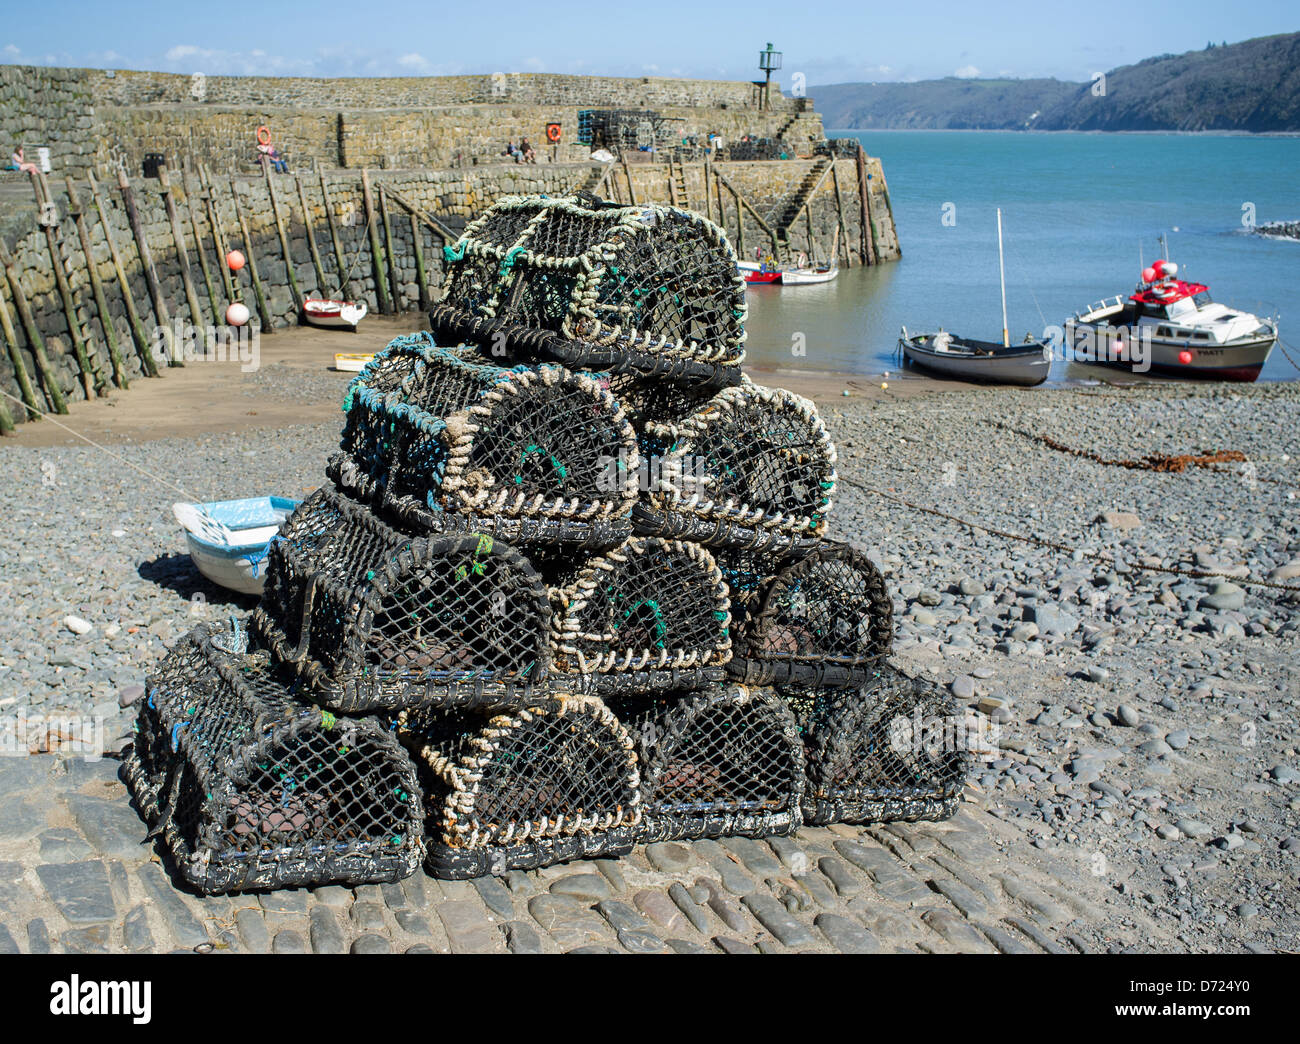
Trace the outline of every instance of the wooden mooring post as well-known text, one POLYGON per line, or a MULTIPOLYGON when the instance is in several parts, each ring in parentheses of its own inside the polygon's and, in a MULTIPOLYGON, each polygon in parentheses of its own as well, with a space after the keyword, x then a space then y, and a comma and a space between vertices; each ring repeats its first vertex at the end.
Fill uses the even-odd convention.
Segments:
POLYGON ((227 264, 228 244, 219 214, 218 201, 215 189, 205 165, 201 165, 199 172, 200 184, 218 257, 218 266, 221 273, 227 301, 233 303, 241 299, 241 294, 236 277, 227 264))
POLYGON ((93 174, 88 172, 87 176, 92 199, 110 254, 136 349, 141 361, 142 372, 148 377, 160 376, 154 359, 152 342, 148 338, 136 305, 117 244, 107 209, 93 174))
POLYGON ((258 271, 251 232, 239 201, 237 180, 233 176, 230 180, 234 210, 243 241, 244 253, 254 292, 258 314, 261 321, 261 333, 270 334, 274 332, 273 320, 267 305, 265 293, 258 271))
POLYGON ((39 222, 44 231, 56 284, 78 367, 80 382, 87 401, 94 399, 105 383, 92 364, 86 341, 77 312, 62 254, 62 237, 58 234, 59 221, 57 205, 53 200, 43 173, 34 170, 30 175, 40 214, 39 222))
POLYGON ((304 186, 300 178, 295 176, 295 182, 300 203, 307 242, 317 281, 318 291, 322 297, 327 296, 325 275, 320 254, 314 232, 314 225, 304 186))
POLYGON ((298 284, 289 238, 284 217, 281 212, 270 163, 264 156, 262 162, 272 214, 280 244, 290 290, 297 310, 301 313, 303 306, 303 296, 298 284))
POLYGON ((164 164, 159 166, 158 175, 161 195, 171 230, 185 295, 192 323, 196 331, 204 325, 204 318, 192 276, 187 245, 171 185, 168 168, 164 164))
POLYGON ((0 236, 0 258, 16 309, 28 340, 28 345, 49 406, 56 413, 65 415, 68 411, 63 393, 54 377, 45 349, 45 343, 31 311, 30 306, 22 287, 8 247, 0 236))
POLYGON ((0 289, 0 328, 3 332, 9 357, 14 370, 15 377, 30 420, 40 419, 41 405, 31 381, 20 347, 4 293, 0 289))
POLYGON ((843 241, 845 245, 845 268, 851 268, 853 263, 852 258, 852 251, 848 249, 848 239, 844 217, 841 190, 836 167, 836 159, 832 155, 832 165, 831 170, 837 215, 836 244, 843 241))
POLYGON ((184 361, 179 355, 172 328, 170 316, 150 250, 145 229, 139 215, 130 181, 124 169, 120 169, 118 175, 119 189, 128 220, 132 229, 147 285, 154 309, 157 325, 169 364, 173 366, 184 366, 184 361))
POLYGON ((377 187, 378 195, 378 206, 384 229, 384 239, 388 265, 388 269, 394 312, 401 312, 402 305, 401 281, 397 262, 391 218, 388 208, 385 187, 381 184, 377 187))
POLYGON ((423 312, 427 311, 431 303, 427 279, 423 246, 424 228, 414 213, 408 213, 413 243, 419 309, 423 312))
POLYGON ((190 193, 188 175, 182 173, 182 184, 185 205, 195 242, 196 251, 213 319, 214 326, 222 322, 222 310, 205 252, 203 248, 203 240, 196 210, 193 204, 193 198, 190 193))
POLYGON ((319 172, 322 201, 332 242, 338 282, 338 293, 348 299, 355 299, 351 286, 351 271, 347 268, 341 239, 333 212, 327 188, 324 170, 319 172))
POLYGON ((381 314, 391 314, 393 310, 384 269, 384 259, 377 224, 374 203, 367 169, 363 168, 361 180, 369 243, 372 253, 372 265, 378 306, 381 314))
POLYGON ((861 250, 865 264, 872 265, 878 263, 879 259, 876 246, 876 239, 872 224, 869 185, 866 169, 866 153, 860 143, 856 155, 857 175, 860 198, 861 250))
POLYGON ((78 190, 71 175, 67 175, 65 183, 69 204, 69 211, 76 228, 99 320, 109 355, 114 385, 124 389, 129 385, 120 351, 115 328, 109 313, 102 283, 93 257, 91 237, 85 219, 85 214, 78 190))

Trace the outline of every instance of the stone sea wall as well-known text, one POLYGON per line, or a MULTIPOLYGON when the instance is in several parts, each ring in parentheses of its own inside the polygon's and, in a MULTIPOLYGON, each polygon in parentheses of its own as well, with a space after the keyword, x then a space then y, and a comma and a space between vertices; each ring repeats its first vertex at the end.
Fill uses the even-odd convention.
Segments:
POLYGON ((587 108, 653 109, 666 119, 670 138, 717 133, 732 141, 745 134, 786 139, 801 150, 824 135, 810 99, 785 99, 774 82, 770 109, 762 108, 757 88, 748 82, 523 74, 439 77, 325 79, 215 76, 11 65, 0 67, 0 146, 8 150, 18 143, 49 147, 54 171, 81 177, 89 170, 108 174, 121 166, 138 175, 145 153, 162 152, 172 167, 254 168, 257 127, 267 125, 277 146, 296 168, 450 166, 496 161, 506 141, 528 137, 547 161, 585 160, 587 151, 576 141, 578 111, 587 108), (547 123, 560 122, 563 138, 557 148, 543 148, 547 123))
MULTIPOLYGON (((58 221, 54 229, 59 260, 68 280, 76 323, 98 377, 112 376, 103 322, 113 329, 129 379, 142 375, 144 350, 158 354, 165 342, 164 327, 221 328, 228 299, 207 201, 196 175, 173 171, 170 177, 199 311, 193 315, 182 279, 182 261, 157 179, 131 178, 131 186, 164 301, 165 317, 155 312, 137 245, 115 179, 100 179, 99 188, 108 225, 126 268, 129 291, 141 318, 147 344, 134 342, 123 295, 111 262, 105 230, 94 207, 85 207, 92 262, 104 289, 106 315, 100 316, 63 182, 49 182, 58 221), (214 289, 215 313, 200 262, 200 251, 214 289)), ((716 184, 706 203, 704 164, 640 164, 616 165, 602 182, 603 167, 586 162, 425 170, 370 171, 372 190, 384 186, 456 232, 501 195, 542 192, 554 195, 597 186, 606 197, 629 202, 628 177, 637 202, 672 202, 680 190, 670 182, 679 175, 687 193, 675 202, 713 217, 739 247, 735 205, 729 191, 723 191, 723 210, 717 210, 716 184)), ((320 174, 274 175, 277 201, 286 227, 291 262, 301 294, 331 296, 347 281, 353 294, 377 311, 379 303, 359 171, 325 171, 323 196, 320 174), (321 286, 306 236, 309 221, 326 277, 321 286), (336 256, 324 202, 327 195, 343 258, 336 256), (307 198, 306 223, 298 184, 307 198)), ((3 230, 13 255, 15 271, 44 344, 51 379, 69 401, 85 397, 71 329, 58 288, 47 240, 32 193, 16 212, 10 207, 3 230)), ((298 315, 265 178, 213 174, 211 198, 226 247, 251 252, 263 285, 272 328, 297 323, 298 315), (251 243, 244 242, 235 211, 235 198, 250 229, 251 243)), ((842 213, 846 232, 840 244, 840 258, 861 261, 861 213, 855 160, 837 160, 842 206, 837 205, 830 176, 812 197, 813 243, 801 219, 789 229, 789 249, 827 257, 842 213)), ((392 296, 398 310, 416 310, 421 302, 415 259, 415 238, 418 234, 426 265, 427 295, 436 295, 442 274, 442 236, 422 224, 413 225, 409 213, 390 195, 387 206, 389 227, 378 225, 381 242, 391 234, 397 276, 392 296)), ((725 162, 717 167, 761 215, 780 207, 816 167, 816 160, 725 162)), ((870 210, 879 261, 898 256, 880 162, 868 157, 870 210)), ((41 385, 30 334, 18 316, 9 286, 0 291, 13 318, 19 356, 39 393, 41 385)), ((750 213, 743 210, 746 254, 771 242, 750 213)), ((0 386, 11 395, 21 394, 9 354, 0 359, 0 386)), ((258 315, 248 267, 239 278, 243 302, 258 315)), ((90 199, 86 182, 75 183, 84 204, 90 199)), ((11 402, 11 413, 19 419, 22 412, 11 402)))

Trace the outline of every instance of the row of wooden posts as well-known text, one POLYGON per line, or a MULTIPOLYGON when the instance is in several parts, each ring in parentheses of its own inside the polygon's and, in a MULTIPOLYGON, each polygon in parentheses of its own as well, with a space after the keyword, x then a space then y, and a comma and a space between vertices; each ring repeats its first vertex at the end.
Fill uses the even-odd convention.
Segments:
MULTIPOLYGON (((76 230, 76 242, 65 252, 72 263, 79 252, 85 266, 110 365, 109 376, 97 366, 90 330, 79 321, 64 256, 63 227, 45 175, 37 170, 30 175, 83 392, 88 400, 107 393, 109 382, 123 390, 128 384, 124 355, 107 304, 105 288, 93 260, 91 235, 83 199, 71 176, 66 179, 69 213, 76 230)), ((457 238, 444 224, 391 187, 371 186, 368 170, 361 171, 361 188, 379 312, 386 314, 396 311, 398 275, 390 200, 407 212, 411 225, 420 309, 429 307, 428 284, 421 225, 430 228, 446 245, 457 238)), ((47 355, 46 346, 10 251, 0 236, 0 263, 36 372, 34 382, 26 364, 5 294, 0 289, 0 326, 26 415, 35 420, 45 412, 67 414, 67 402, 47 355)), ((215 323, 224 320, 223 304, 243 301, 239 277, 225 262, 231 247, 218 216, 219 193, 205 166, 199 168, 197 197, 204 205, 218 262, 215 276, 204 251, 198 213, 191 203, 187 176, 182 173, 188 217, 204 288, 215 323)), ((108 247, 134 347, 145 377, 160 376, 138 304, 134 297, 100 184, 88 173, 90 198, 108 247)), ((171 316, 128 175, 119 170, 118 186, 169 365, 185 365, 174 343, 171 316)), ((186 305, 196 328, 204 324, 182 217, 166 166, 159 168, 160 191, 175 245, 186 305)), ((237 179, 230 177, 231 199, 263 334, 275 330, 247 218, 240 204, 237 179)), ((301 311, 304 304, 290 244, 287 208, 280 201, 272 172, 264 163, 266 182, 279 244, 294 305, 301 311)), ((348 266, 323 170, 320 191, 334 256, 337 290, 350 299, 355 296, 354 263, 348 266)), ((304 183, 294 178, 318 289, 329 285, 313 226, 304 183)), ((7 402, 0 396, 0 433, 12 433, 15 423, 7 402)))
MULTIPOLYGON (((784 245, 778 232, 722 172, 717 164, 706 158, 703 162, 704 205, 706 218, 714 221, 714 199, 716 195, 717 222, 725 232, 731 232, 723 194, 724 188, 731 198, 735 221, 734 245, 739 256, 745 257, 745 225, 743 212, 747 211, 768 239, 772 258, 782 260, 784 245)), ((838 253, 838 243, 845 243, 845 266, 853 267, 853 254, 849 250, 844 201, 837 164, 834 156, 815 182, 788 227, 793 227, 803 216, 811 254, 818 253, 811 215, 811 201, 828 177, 833 181, 837 221, 832 248, 825 256, 838 253)), ((880 260, 866 171, 867 156, 860 145, 856 157, 857 176, 860 207, 860 264, 876 265, 880 260)), ((610 163, 592 190, 597 196, 608 193, 620 196, 625 185, 628 204, 637 205, 638 199, 631 172, 625 156, 620 155, 618 161, 610 163)), ((686 206, 690 201, 685 198, 685 165, 670 158, 667 162, 668 199, 675 206, 686 206)))

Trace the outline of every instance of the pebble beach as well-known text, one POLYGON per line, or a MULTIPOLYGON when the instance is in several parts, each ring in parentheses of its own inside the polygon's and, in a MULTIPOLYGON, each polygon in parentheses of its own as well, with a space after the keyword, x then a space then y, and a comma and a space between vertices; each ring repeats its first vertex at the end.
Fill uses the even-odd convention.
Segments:
MULTIPOLYGON (((978 763, 956 824, 984 845, 948 884, 973 896, 960 931, 915 898, 902 902, 904 928, 845 910, 851 899, 819 870, 825 910, 844 941, 865 930, 884 949, 1029 949, 1211 951, 1292 949, 1300 919, 1300 753, 1295 739, 1300 693, 1300 385, 1276 383, 1234 387, 1161 384, 1010 390, 928 385, 842 394, 842 381, 798 388, 816 397, 840 455, 832 534, 868 553, 886 575, 895 601, 895 664, 947 687, 996 728, 998 750, 978 763), (1108 463, 1046 444, 1043 439, 1111 461, 1234 451, 1245 459, 1168 472, 1108 463), (1084 912, 1058 902, 1035 922, 1013 881, 1034 877, 1082 897, 1084 912), (994 902, 1020 906, 1023 925, 1001 940, 978 922, 994 902)), ((226 498, 268 492, 299 498, 323 482, 323 464, 338 438, 343 377, 320 367, 270 357, 259 372, 202 389, 244 419, 229 430, 192 432, 175 402, 182 434, 119 427, 95 432, 103 448, 72 444, 49 429, 3 447, 0 550, 11 567, 0 580, 0 715, 90 715, 102 721, 108 751, 124 744, 150 667, 192 626, 246 615, 255 603, 209 584, 193 567, 169 508, 173 500, 226 498), (277 424, 306 410, 311 423, 277 424)), ((783 846, 804 844, 814 868, 839 845, 873 836, 938 897, 939 845, 952 824, 808 831, 757 846, 780 863, 783 846)), ((25 868, 32 831, 0 829, 0 859, 25 868)), ((575 873, 575 864, 527 875, 536 891, 575 873)), ((844 948, 824 929, 805 948, 844 948)), ((389 919, 391 945, 412 944, 389 919)))

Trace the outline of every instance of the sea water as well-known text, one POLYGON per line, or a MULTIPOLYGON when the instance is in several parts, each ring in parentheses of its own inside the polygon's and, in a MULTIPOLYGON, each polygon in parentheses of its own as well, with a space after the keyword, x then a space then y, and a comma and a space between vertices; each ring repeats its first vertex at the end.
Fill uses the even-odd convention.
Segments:
MULTIPOLYGON (((1251 225, 1300 218, 1300 137, 1287 136, 919 131, 828 131, 828 137, 857 137, 870 155, 881 156, 903 253, 900 261, 841 270, 831 284, 749 289, 748 360, 757 366, 873 374, 900 368, 895 352, 900 326, 916 332, 944 328, 963 336, 996 342, 1001 337, 996 208, 1002 207, 1009 331, 1012 342, 1043 335, 1095 301, 1133 291, 1142 266, 1162 256, 1159 236, 1167 235, 1169 258, 1180 265, 1180 276, 1208 285, 1215 300, 1265 316, 1278 313, 1283 345, 1300 364, 1300 243, 1252 235, 1251 225)), ((1300 373, 1275 346, 1261 380, 1297 379, 1300 373)), ((1052 380, 1086 378, 1097 370, 1056 362, 1052 380)))

